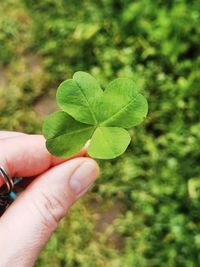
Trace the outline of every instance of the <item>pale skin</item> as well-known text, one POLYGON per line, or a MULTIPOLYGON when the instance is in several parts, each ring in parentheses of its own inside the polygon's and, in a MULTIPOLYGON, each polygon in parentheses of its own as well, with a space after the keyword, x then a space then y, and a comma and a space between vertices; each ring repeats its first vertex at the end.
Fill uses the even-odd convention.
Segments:
MULTIPOLYGON (((0 267, 29 267, 34 266, 36 259, 58 225, 59 221, 65 216, 69 209, 80 197, 84 195, 93 182, 95 181, 99 174, 99 168, 96 162, 92 159, 85 157, 86 151, 84 147, 75 157, 68 159, 60 159, 50 155, 45 146, 45 140, 43 136, 39 135, 29 135, 13 132, 0 131, 0 165, 4 167, 12 178, 20 176, 27 178, 35 176, 33 181, 20 195, 5 212, 0 219, 0 267)), ((3 184, 3 179, 0 177, 0 188, 3 184)))

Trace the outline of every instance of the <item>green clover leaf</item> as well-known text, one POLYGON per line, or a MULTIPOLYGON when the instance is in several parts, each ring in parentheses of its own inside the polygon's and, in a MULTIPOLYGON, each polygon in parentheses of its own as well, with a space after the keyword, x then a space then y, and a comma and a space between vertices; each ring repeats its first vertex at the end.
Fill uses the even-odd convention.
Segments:
POLYGON ((125 129, 130 128, 141 123, 146 116, 148 109, 148 105, 144 96, 138 93, 135 83, 131 79, 121 78, 117 79, 108 84, 104 92, 94 77, 87 73, 79 71, 74 74, 72 79, 64 81, 59 87, 57 93, 57 101, 62 111, 51 114, 44 123, 43 129, 43 133, 46 139, 46 146, 50 153, 60 157, 70 157, 77 153, 85 144, 90 139, 90 144, 88 150, 88 154, 92 157, 102 159, 110 159, 115 158, 123 153, 129 145, 131 139, 129 133, 125 129))

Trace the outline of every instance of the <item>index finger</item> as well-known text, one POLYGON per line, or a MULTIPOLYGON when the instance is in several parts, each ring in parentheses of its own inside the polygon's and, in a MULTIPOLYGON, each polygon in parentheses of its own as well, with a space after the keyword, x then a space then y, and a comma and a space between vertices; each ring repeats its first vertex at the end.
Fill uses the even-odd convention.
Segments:
MULTIPOLYGON (((20 176, 25 177, 30 177, 38 175, 42 173, 51 167, 61 163, 69 159, 61 159, 54 156, 49 153, 46 148, 45 143, 45 138, 41 135, 19 135, 14 137, 6 139, 0 139, 0 166, 3 166, 11 177, 16 177, 20 176)), ((87 150, 83 149, 74 157, 80 156, 84 156, 87 150)), ((4 183, 0 178, 0 186, 4 183)))

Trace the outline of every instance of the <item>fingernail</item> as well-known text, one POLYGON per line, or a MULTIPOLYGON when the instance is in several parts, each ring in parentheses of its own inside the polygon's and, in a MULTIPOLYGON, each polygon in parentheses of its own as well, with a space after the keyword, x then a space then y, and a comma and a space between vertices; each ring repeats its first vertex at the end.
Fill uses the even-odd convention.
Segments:
POLYGON ((96 179, 99 173, 99 171, 98 167, 96 163, 90 160, 84 162, 75 172, 70 179, 69 184, 73 191, 78 195, 85 190, 90 187, 90 186, 96 179))

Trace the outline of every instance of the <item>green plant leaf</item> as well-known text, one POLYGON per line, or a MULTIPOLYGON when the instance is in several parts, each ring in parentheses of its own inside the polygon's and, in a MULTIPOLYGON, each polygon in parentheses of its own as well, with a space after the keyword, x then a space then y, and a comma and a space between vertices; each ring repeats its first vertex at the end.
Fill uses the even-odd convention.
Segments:
POLYGON ((148 105, 146 100, 144 96, 138 93, 135 83, 131 79, 119 78, 111 82, 106 88, 96 107, 97 109, 96 114, 98 114, 98 120, 102 126, 116 126, 126 128, 130 128, 142 122, 144 118, 147 114, 148 109, 148 105))
POLYGON ((113 127, 98 127, 95 131, 92 137, 90 145, 88 150, 88 154, 92 157, 96 158, 105 159, 115 158, 120 155, 125 151, 129 144, 131 139, 129 133, 125 130, 123 128, 113 127))
POLYGON ((50 115, 46 120, 43 126, 43 133, 46 139, 47 139, 46 144, 47 148, 49 152, 57 156, 62 157, 69 157, 79 152, 86 142, 86 141, 90 139, 94 133, 95 127, 93 126, 81 123, 75 120, 70 116, 66 113, 61 111, 62 112, 56 112, 50 115))
POLYGON ((58 104, 62 110, 69 114, 77 120, 84 123, 91 124, 96 124, 97 120, 96 115, 94 109, 94 99, 98 98, 103 92, 95 78, 89 74, 84 72, 79 71, 74 74, 72 79, 67 80, 62 83, 59 87, 57 93, 57 100, 58 104))
POLYGON ((80 150, 89 139, 91 139, 90 145, 88 149, 88 153, 91 157, 105 159, 109 159, 114 158, 124 153, 130 141, 130 137, 128 132, 123 128, 129 128, 142 122, 147 113, 148 105, 144 96, 138 93, 135 83, 129 79, 120 78, 113 81, 108 85, 104 92, 100 87, 97 81, 89 74, 82 72, 76 72, 72 79, 64 81, 58 88, 57 99, 59 105, 63 111, 55 113, 49 116, 44 124, 43 131, 45 138, 47 139, 46 144, 48 150, 54 155, 62 157, 68 157, 72 156, 80 150))

